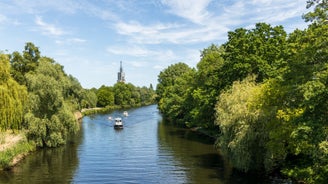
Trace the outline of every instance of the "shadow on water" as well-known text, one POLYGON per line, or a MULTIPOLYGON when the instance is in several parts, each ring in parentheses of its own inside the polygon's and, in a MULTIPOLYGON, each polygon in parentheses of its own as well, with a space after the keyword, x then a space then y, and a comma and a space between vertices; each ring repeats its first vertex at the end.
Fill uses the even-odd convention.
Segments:
POLYGON ((158 138, 159 144, 163 147, 162 151, 169 152, 178 163, 180 168, 186 168, 186 174, 188 177, 188 183, 209 183, 236 184, 243 183, 247 184, 262 183, 272 183, 265 178, 254 175, 245 174, 234 170, 227 160, 222 157, 219 152, 214 147, 213 139, 199 134, 193 131, 178 127, 172 125, 164 122, 160 122, 158 128, 158 138))
MULTIPOLYGON (((198 134, 197 132, 191 130, 180 128, 175 129, 177 130, 172 130, 168 133, 172 136, 177 136, 177 137, 185 139, 189 141, 194 141, 204 143, 202 144, 213 145, 214 143, 214 139, 207 136, 198 134)), ((171 125, 165 125, 168 126, 173 126, 171 125)))

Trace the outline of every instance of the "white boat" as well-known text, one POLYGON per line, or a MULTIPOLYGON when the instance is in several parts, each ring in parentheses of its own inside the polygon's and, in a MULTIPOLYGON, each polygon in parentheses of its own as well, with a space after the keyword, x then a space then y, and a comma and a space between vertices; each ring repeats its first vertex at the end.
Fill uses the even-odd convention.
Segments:
POLYGON ((114 127, 116 129, 122 129, 123 127, 123 122, 121 118, 115 118, 114 127))
POLYGON ((107 118, 110 120, 112 120, 112 117, 110 116, 107 118))
POLYGON ((123 114, 124 116, 128 116, 128 112, 126 111, 124 111, 123 114))

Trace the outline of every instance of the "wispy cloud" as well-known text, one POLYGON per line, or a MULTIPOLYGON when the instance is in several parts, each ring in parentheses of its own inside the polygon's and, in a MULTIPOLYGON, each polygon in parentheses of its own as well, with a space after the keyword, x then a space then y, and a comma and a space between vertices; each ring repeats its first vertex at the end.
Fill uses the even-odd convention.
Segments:
POLYGON ((56 40, 55 43, 61 45, 65 45, 80 44, 85 43, 87 40, 79 38, 70 38, 66 39, 56 40))
POLYGON ((261 0, 243 1, 239 1, 233 0, 229 6, 224 6, 223 11, 221 14, 216 15, 217 18, 224 18, 229 21, 225 21, 227 26, 232 25, 242 25, 240 26, 254 24, 258 22, 265 22, 271 24, 281 24, 289 19, 296 18, 294 17, 300 18, 300 16, 304 10, 305 4, 303 0, 295 0, 291 1, 279 0, 261 0))
POLYGON ((194 23, 199 24, 204 24, 206 19, 210 18, 211 16, 207 9, 208 6, 211 1, 212 0, 162 0, 161 2, 165 5, 169 7, 169 12, 184 18, 194 23))
POLYGON ((176 59, 178 56, 170 49, 163 49, 165 48, 157 49, 152 49, 146 48, 142 46, 138 45, 122 45, 120 46, 111 46, 107 48, 107 52, 112 54, 124 56, 132 56, 138 58, 140 61, 140 59, 144 59, 146 58, 152 60, 163 61, 176 60, 176 59))
MULTIPOLYGON (((80 7, 80 3, 75 1, 67 0, 46 1, 44 0, 32 0, 34 1, 28 0, 12 0, 14 5, 17 7, 20 7, 20 11, 22 11, 31 14, 38 14, 49 11, 50 10, 55 10, 60 12, 67 13, 71 14, 76 12, 80 7)), ((19 10, 18 12, 15 13, 19 13, 19 10)))
POLYGON ((204 42, 214 40, 222 37, 228 29, 223 26, 219 24, 212 24, 211 27, 205 26, 195 27, 191 27, 186 25, 168 24, 163 24, 143 25, 140 23, 135 21, 133 22, 121 22, 117 23, 115 27, 116 27, 117 33, 128 36, 135 42, 142 44, 156 44, 165 43, 182 44, 204 42))
POLYGON ((172 29, 177 27, 177 25, 171 24, 166 24, 160 23, 149 26, 145 26, 136 21, 132 21, 128 23, 122 22, 118 22, 116 25, 116 27, 118 31, 118 33, 126 35, 137 34, 157 34, 163 31, 172 29))
POLYGON ((41 30, 43 34, 56 36, 60 36, 65 34, 65 32, 60 28, 55 26, 55 25, 47 23, 42 20, 42 17, 37 16, 35 19, 35 23, 41 30))

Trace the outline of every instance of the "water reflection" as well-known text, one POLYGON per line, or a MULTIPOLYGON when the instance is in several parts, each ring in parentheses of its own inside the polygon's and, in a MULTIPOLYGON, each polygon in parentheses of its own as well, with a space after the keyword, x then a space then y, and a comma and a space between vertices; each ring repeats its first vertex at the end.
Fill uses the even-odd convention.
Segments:
POLYGON ((178 166, 183 169, 186 173, 187 179, 187 183, 225 183, 231 174, 231 168, 222 158, 219 154, 217 150, 213 147, 213 141, 205 137, 201 137, 194 132, 187 130, 175 127, 163 122, 159 124, 158 133, 158 138, 160 143, 160 147, 162 152, 170 152, 172 155, 174 160, 179 163, 178 166))

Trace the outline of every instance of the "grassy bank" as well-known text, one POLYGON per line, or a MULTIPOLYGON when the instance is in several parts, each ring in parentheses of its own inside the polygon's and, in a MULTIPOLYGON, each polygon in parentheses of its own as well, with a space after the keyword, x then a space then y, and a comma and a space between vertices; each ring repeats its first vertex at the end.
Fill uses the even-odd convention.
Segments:
POLYGON ((0 132, 0 170, 8 169, 14 166, 15 165, 30 152, 35 150, 36 148, 35 144, 32 142, 27 141, 26 137, 24 132, 21 131, 17 133, 13 133, 8 131, 4 132, 0 132))

